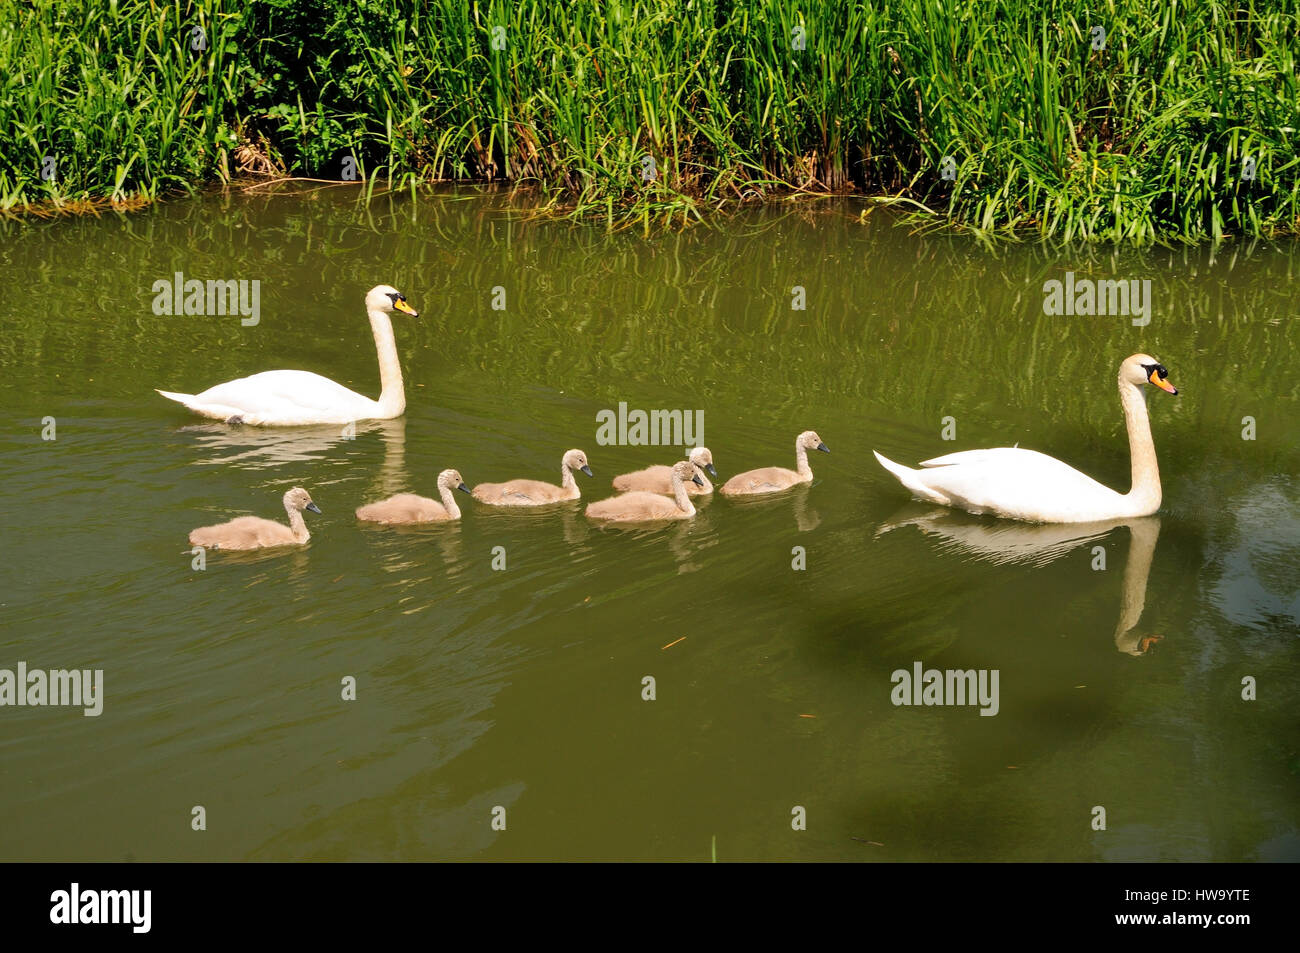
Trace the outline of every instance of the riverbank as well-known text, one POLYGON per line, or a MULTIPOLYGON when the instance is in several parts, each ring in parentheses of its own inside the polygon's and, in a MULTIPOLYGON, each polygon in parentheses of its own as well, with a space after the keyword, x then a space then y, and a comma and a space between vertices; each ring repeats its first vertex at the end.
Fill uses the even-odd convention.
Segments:
POLYGON ((927 2, 820 4, 800 12, 775 0, 698 3, 553 4, 399 0, 378 8, 337 0, 38 2, 10 7, 0 33, 0 211, 21 215, 112 207, 244 178, 307 177, 408 189, 436 181, 489 181, 527 187, 548 211, 617 223, 690 223, 728 206, 787 194, 856 192, 895 199, 932 223, 1028 233, 1059 240, 1136 242, 1292 234, 1300 229, 1300 93, 1295 64, 1300 4, 1275 13, 1212 0, 1194 0, 1153 10, 1136 0, 1117 0, 1099 18, 1083 0, 963 0, 940 12, 927 2))

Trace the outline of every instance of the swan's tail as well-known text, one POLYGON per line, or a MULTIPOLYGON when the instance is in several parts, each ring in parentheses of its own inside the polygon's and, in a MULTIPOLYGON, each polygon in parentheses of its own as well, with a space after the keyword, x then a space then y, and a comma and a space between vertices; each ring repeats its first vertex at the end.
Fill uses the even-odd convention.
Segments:
POLYGON ((163 391, 159 389, 155 389, 157 393, 169 399, 177 402, 189 407, 196 400, 194 395, 163 391))
POLYGON ((217 404, 200 402, 198 396, 154 389, 162 396, 182 404, 193 412, 207 418, 225 421, 229 423, 240 423, 254 425, 259 425, 263 422, 261 416, 246 412, 240 408, 217 404))
POLYGON ((949 505, 950 501, 946 496, 926 485, 923 481, 923 474, 919 471, 903 466, 892 461, 873 450, 873 454, 881 465, 898 479, 900 483, 917 497, 927 501, 944 505, 949 505))

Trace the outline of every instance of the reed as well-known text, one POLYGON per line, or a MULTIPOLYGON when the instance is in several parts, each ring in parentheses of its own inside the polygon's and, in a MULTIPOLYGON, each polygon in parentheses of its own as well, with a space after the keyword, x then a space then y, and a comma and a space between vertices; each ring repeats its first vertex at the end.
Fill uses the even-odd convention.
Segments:
POLYGON ((537 0, 400 0, 384 5, 341 0, 38 0, 35 4, 0 1, 0 208, 146 197, 253 172, 340 179, 350 157, 369 184, 408 190, 436 180, 500 181, 533 190, 543 209, 644 228, 695 221, 734 203, 793 194, 855 191, 897 199, 930 222, 1065 240, 1133 242, 1294 233, 1300 228, 1299 81, 1300 0, 1265 2, 1106 0, 911 0, 802 4, 786 0, 578 0, 566 4, 537 0), (58 180, 40 177, 45 155, 58 158, 58 180), (194 25, 206 28, 207 50, 189 48, 194 25), (1105 29, 1104 49, 1092 49, 1092 28, 1105 29), (946 155, 956 165, 953 181, 940 175, 946 155))

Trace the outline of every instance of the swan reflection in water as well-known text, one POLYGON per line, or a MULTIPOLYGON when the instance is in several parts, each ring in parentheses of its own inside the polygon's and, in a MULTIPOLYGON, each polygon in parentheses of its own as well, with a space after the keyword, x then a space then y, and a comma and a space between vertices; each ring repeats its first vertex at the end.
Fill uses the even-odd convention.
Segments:
POLYGON ((1159 516, 1138 517, 1079 524, 1035 524, 1005 521, 990 522, 945 508, 935 508, 915 516, 893 519, 881 525, 876 535, 907 526, 915 526, 927 535, 939 538, 946 549, 963 553, 993 564, 1043 566, 1073 550, 1106 538, 1118 527, 1128 527, 1130 540, 1123 578, 1120 611, 1114 635, 1117 650, 1133 656, 1145 655, 1162 636, 1152 633, 1143 635, 1137 628, 1145 606, 1146 589, 1160 528, 1159 516))
POLYGON ((269 428, 213 423, 190 424, 176 428, 176 432, 192 437, 198 454, 195 461, 198 465, 239 466, 254 469, 338 458, 337 449, 357 446, 357 440, 377 434, 385 446, 384 477, 397 476, 404 482, 405 417, 387 420, 364 421, 342 425, 333 424, 283 428, 269 428))

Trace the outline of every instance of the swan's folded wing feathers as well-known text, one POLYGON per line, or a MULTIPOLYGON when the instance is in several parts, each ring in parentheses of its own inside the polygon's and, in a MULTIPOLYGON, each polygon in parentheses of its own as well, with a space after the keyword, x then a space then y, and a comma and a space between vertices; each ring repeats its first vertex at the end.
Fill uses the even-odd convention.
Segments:
POLYGON ((1020 460, 1029 463, 1033 457, 1045 456, 1034 451, 1015 448, 989 448, 955 452, 923 461, 919 465, 923 467, 938 467, 958 465, 977 465, 985 463, 995 463, 1001 465, 1010 465, 1020 460))
POLYGON ((216 385, 195 396, 195 402, 239 407, 242 412, 268 416, 295 411, 304 411, 336 416, 340 410, 357 408, 374 402, 312 371, 281 370, 264 372, 216 385))
POLYGON ((976 513, 989 513, 1023 519, 1070 522, 1083 518, 1101 501, 1113 506, 1118 494, 1065 463, 1035 451, 1012 448, 958 453, 935 459, 951 461, 914 472, 919 483, 950 498, 957 505, 976 513))

